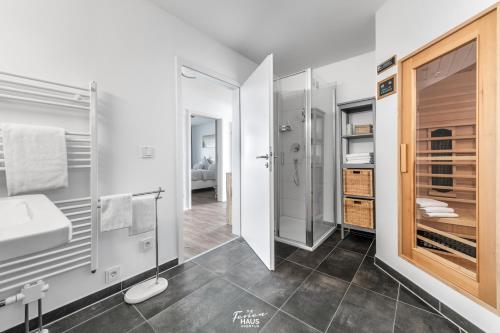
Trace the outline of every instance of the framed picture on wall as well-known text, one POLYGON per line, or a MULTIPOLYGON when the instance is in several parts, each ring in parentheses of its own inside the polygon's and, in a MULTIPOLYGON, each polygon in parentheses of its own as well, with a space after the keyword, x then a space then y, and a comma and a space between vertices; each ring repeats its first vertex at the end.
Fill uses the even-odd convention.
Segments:
POLYGON ((213 133, 212 135, 204 135, 202 138, 202 147, 205 148, 215 148, 216 142, 216 137, 213 133))

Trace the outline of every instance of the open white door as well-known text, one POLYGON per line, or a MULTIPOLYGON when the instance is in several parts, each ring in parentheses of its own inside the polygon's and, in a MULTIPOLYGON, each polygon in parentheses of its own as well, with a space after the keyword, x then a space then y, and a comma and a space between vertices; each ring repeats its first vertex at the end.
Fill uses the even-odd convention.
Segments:
POLYGON ((274 271, 274 223, 273 166, 274 161, 273 154, 273 55, 271 54, 265 59, 240 88, 241 122, 241 235, 269 269, 274 271))

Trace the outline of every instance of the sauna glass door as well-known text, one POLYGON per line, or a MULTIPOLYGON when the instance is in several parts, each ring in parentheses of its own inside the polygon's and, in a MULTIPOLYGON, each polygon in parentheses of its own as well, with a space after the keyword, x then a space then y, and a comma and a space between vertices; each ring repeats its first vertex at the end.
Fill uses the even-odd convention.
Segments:
POLYGON ((477 257, 476 252, 477 227, 476 182, 476 134, 477 76, 476 41, 472 41, 423 65, 416 69, 416 122, 415 153, 416 157, 415 192, 415 240, 418 247, 434 254, 474 274, 476 270, 477 257))
POLYGON ((452 32, 401 60, 399 69, 400 133, 400 255, 424 271, 470 296, 496 308, 499 299, 497 281, 497 222, 498 218, 497 171, 497 86, 496 9, 452 32))

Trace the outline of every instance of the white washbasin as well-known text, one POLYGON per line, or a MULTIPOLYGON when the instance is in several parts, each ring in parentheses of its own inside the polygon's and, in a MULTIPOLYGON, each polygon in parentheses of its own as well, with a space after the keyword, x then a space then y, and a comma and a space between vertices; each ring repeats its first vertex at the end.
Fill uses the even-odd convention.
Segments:
POLYGON ((4 198, 0 198, 0 262, 62 245, 70 241, 72 236, 72 230, 71 223, 67 218, 45 195, 38 194, 36 195, 27 195, 4 198))

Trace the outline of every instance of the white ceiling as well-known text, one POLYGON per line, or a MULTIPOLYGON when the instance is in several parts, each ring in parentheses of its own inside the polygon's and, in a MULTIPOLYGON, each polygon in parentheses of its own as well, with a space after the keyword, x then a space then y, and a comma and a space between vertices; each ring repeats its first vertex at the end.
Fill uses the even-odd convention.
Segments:
POLYGON ((290 73, 306 67, 317 67, 373 50, 375 46, 375 13, 385 0, 153 0, 172 14, 257 63, 261 62, 268 53, 275 53, 275 74, 290 73))

